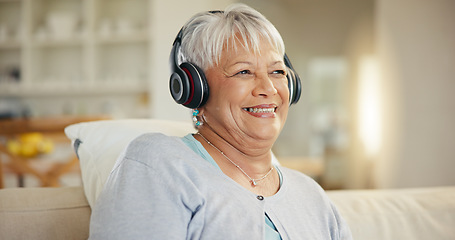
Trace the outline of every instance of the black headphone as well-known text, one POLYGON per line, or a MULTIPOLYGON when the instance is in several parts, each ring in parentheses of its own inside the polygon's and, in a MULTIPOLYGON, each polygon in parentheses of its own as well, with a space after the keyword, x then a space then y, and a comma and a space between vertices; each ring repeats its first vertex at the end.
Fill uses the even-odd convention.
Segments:
MULTIPOLYGON (((184 62, 179 65, 178 62, 178 55, 181 44, 183 28, 182 28, 177 35, 174 41, 170 56, 171 75, 169 85, 171 94, 174 100, 179 104, 192 109, 201 107, 207 102, 209 95, 209 87, 204 72, 196 65, 188 62, 184 62)), ((300 98, 301 92, 301 82, 299 77, 286 54, 284 56, 284 63, 291 70, 287 75, 288 85, 290 96, 290 104, 296 104, 300 98)))

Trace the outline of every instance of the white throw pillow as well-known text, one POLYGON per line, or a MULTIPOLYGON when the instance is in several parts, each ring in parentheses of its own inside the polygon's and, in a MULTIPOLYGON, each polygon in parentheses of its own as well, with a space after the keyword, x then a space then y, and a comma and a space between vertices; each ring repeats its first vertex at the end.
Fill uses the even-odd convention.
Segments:
POLYGON ((71 125, 65 129, 65 133, 72 142, 80 162, 83 186, 86 197, 91 207, 93 207, 95 202, 103 187, 118 157, 130 141, 143 134, 149 132, 159 132, 173 136, 182 136, 195 131, 191 122, 181 122, 164 120, 148 119, 125 119, 123 120, 106 120, 80 123, 71 125))

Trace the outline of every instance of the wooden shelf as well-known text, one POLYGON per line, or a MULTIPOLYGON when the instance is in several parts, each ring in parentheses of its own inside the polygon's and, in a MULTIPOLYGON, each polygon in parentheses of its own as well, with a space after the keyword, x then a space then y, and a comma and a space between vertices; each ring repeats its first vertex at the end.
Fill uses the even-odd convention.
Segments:
POLYGON ((140 94, 147 93, 148 91, 147 87, 144 87, 145 84, 140 84, 140 83, 132 85, 116 84, 110 84, 106 83, 104 84, 96 83, 98 84, 86 85, 72 86, 50 87, 1 87, 0 92, 0 97, 32 97, 49 98, 61 96, 80 96, 103 95, 135 94, 140 94))

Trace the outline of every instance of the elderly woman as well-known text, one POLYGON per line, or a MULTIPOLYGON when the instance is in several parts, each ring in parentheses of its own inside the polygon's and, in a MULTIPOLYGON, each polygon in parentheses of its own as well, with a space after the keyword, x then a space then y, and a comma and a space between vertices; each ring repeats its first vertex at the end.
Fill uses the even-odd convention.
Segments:
POLYGON ((275 165, 271 149, 285 123, 290 102, 298 100, 295 91, 296 80, 287 78, 291 70, 285 60, 284 44, 277 30, 263 15, 244 5, 232 5, 224 11, 204 12, 195 16, 182 28, 175 41, 171 56, 173 72, 170 83, 171 93, 177 102, 194 109, 194 118, 198 132, 181 138, 152 133, 143 135, 132 142, 118 161, 93 211, 90 230, 90 239, 351 239, 350 230, 320 186, 310 178, 298 172, 275 165))

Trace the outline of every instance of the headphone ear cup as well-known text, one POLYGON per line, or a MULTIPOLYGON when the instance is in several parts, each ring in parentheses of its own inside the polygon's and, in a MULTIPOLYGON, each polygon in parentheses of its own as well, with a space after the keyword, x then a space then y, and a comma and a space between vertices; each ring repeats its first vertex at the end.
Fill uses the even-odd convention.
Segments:
POLYGON ((186 107, 191 108, 197 108, 203 106, 206 102, 208 98, 209 94, 209 90, 207 81, 204 72, 197 66, 189 62, 185 62, 180 65, 180 67, 186 74, 189 84, 188 91, 189 95, 185 102, 181 103, 186 107))
POLYGON ((294 75, 292 70, 291 69, 287 69, 289 70, 289 73, 286 75, 288 84, 289 96, 289 103, 290 105, 293 104, 294 94, 295 96, 294 84, 295 86, 293 76, 294 75))
POLYGON ((182 28, 177 35, 172 47, 169 59, 169 62, 171 70, 171 75, 170 79, 169 84, 170 91, 173 98, 178 104, 182 104, 186 102, 190 95, 190 84, 189 79, 185 71, 181 69, 178 63, 178 54, 180 49, 182 28))
POLYGON ((285 64, 288 68, 289 72, 287 75, 288 84, 289 92, 289 105, 294 104, 298 102, 300 98, 301 94, 301 83, 300 78, 297 73, 294 69, 286 53, 284 56, 284 62, 285 64))
POLYGON ((190 85, 189 80, 186 74, 182 69, 178 68, 174 69, 173 73, 171 75, 169 85, 170 91, 173 98, 178 104, 182 104, 188 100, 190 93, 189 94, 190 85))
POLYGON ((292 68, 290 71, 288 75, 287 74, 288 82, 288 86, 290 95, 289 99, 290 101, 290 105, 293 104, 297 103, 299 101, 301 94, 301 82, 299 77, 292 68))
POLYGON ((300 78, 298 74, 294 72, 294 76, 295 81, 294 90, 293 98, 291 104, 294 104, 298 102, 301 96, 302 89, 301 82, 300 78))

